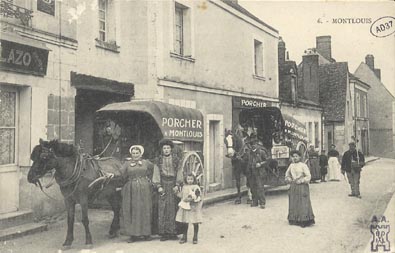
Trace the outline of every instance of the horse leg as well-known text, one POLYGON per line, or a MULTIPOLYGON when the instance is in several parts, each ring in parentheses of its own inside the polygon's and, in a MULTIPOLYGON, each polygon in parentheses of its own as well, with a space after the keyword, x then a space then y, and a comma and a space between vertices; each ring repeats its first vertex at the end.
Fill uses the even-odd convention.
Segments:
POLYGON ((65 199, 65 203, 67 211, 67 232, 66 239, 63 245, 63 246, 67 247, 71 246, 72 243, 74 238, 73 237, 74 218, 75 214, 75 204, 76 204, 74 200, 68 200, 70 199, 66 200, 65 199))
POLYGON ((120 213, 122 197, 120 191, 116 191, 108 197, 107 200, 111 206, 113 211, 113 219, 109 232, 109 237, 111 238, 115 238, 117 235, 118 230, 119 232, 120 226, 120 213))
POLYGON ((241 171, 239 167, 240 164, 236 162, 233 164, 234 168, 236 183, 237 193, 237 197, 235 201, 235 204, 241 204, 241 189, 240 191, 241 185, 241 171))
POLYGON ((85 195, 80 199, 81 210, 82 214, 82 223, 85 229, 86 241, 85 245, 92 245, 92 237, 89 228, 88 208, 88 197, 89 196, 85 195))

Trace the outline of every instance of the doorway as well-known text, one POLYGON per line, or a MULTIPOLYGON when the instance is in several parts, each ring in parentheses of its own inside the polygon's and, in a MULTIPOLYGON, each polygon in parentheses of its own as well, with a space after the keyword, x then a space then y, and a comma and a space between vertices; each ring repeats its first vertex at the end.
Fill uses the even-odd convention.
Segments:
POLYGON ((19 207, 19 187, 18 162, 18 137, 19 107, 19 94, 18 90, 11 87, 1 86, 0 89, 0 140, 1 138, 0 147, 0 214, 17 211, 19 207))

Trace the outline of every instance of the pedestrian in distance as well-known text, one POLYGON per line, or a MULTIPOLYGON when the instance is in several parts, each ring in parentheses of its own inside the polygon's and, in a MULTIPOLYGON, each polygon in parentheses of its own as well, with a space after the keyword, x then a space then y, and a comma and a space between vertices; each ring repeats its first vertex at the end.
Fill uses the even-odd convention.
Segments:
POLYGON ((330 149, 328 152, 328 167, 327 180, 330 181, 340 181, 342 177, 341 172, 341 166, 338 159, 339 155, 339 153, 336 149, 336 147, 333 143, 330 147, 330 149))
POLYGON ((318 153, 315 149, 315 145, 311 144, 308 151, 308 157, 307 164, 311 174, 311 183, 316 183, 316 181, 321 179, 321 173, 319 163, 319 157, 318 153))
POLYGON ((198 236, 199 224, 202 223, 202 199, 200 186, 197 183, 195 174, 189 173, 185 178, 184 184, 181 190, 177 195, 181 200, 179 204, 179 208, 176 217, 177 222, 181 223, 182 237, 179 243, 183 244, 187 242, 187 236, 189 224, 193 224, 194 229, 193 244, 198 244, 198 236))
POLYGON ((351 142, 349 145, 349 149, 343 154, 342 161, 341 170, 343 175, 347 172, 347 176, 351 189, 351 194, 349 194, 350 197, 354 197, 361 198, 360 191, 360 176, 362 168, 365 164, 365 157, 361 152, 357 150, 355 142, 351 142))
POLYGON ((255 207, 259 205, 260 209, 265 209, 266 200, 265 197, 264 183, 267 177, 266 166, 265 168, 267 156, 265 151, 258 144, 258 138, 252 138, 250 142, 251 148, 248 153, 248 167, 250 178, 248 179, 252 194, 252 200, 251 207, 255 207))
POLYGON ((127 182, 122 189, 122 208, 124 224, 126 234, 130 236, 129 243, 139 240, 150 240, 152 215, 152 187, 151 178, 153 173, 154 165, 149 161, 142 159, 142 157, 144 150, 143 146, 139 145, 134 145, 128 150, 131 155, 131 158, 128 157, 121 168, 122 175, 127 178, 127 182))
POLYGON ((321 150, 321 155, 319 157, 319 164, 321 172, 321 182, 326 182, 325 178, 327 174, 328 162, 328 158, 325 154, 325 150, 321 150))
POLYGON ((290 152, 292 158, 292 162, 289 166, 286 172, 285 177, 286 182, 290 184, 289 193, 289 205, 288 220, 290 225, 298 225, 302 227, 309 226, 315 224, 314 215, 310 199, 309 184, 311 177, 310 171, 306 164, 301 162, 301 154, 298 150, 294 150, 290 152))

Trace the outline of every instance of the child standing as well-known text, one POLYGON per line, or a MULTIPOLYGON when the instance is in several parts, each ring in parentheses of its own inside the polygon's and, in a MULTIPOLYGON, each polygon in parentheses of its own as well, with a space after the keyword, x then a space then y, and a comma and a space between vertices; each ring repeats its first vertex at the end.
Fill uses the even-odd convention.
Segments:
POLYGON ((290 225, 298 225, 302 227, 310 226, 315 223, 314 218, 310 197, 309 188, 309 184, 311 177, 310 171, 306 164, 300 162, 301 156, 301 152, 294 150, 290 152, 292 158, 292 162, 288 168, 286 172, 285 177, 286 182, 290 183, 289 196, 289 207, 288 220, 290 225))
POLYGON ((183 186, 181 191, 176 195, 181 198, 179 205, 179 209, 176 216, 176 221, 182 223, 182 231, 183 235, 180 241, 180 244, 187 242, 187 235, 189 223, 192 223, 194 227, 194 231, 193 244, 197 244, 198 240, 199 223, 202 223, 202 215, 201 211, 202 207, 202 201, 200 188, 197 184, 195 175, 189 173, 186 178, 183 186))

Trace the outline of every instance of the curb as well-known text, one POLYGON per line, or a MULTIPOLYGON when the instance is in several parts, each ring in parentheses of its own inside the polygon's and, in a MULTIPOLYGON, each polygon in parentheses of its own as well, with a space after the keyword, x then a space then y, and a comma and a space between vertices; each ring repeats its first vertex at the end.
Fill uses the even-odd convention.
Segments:
POLYGON ((365 164, 375 161, 380 159, 380 157, 376 157, 368 161, 367 160, 365 164))

